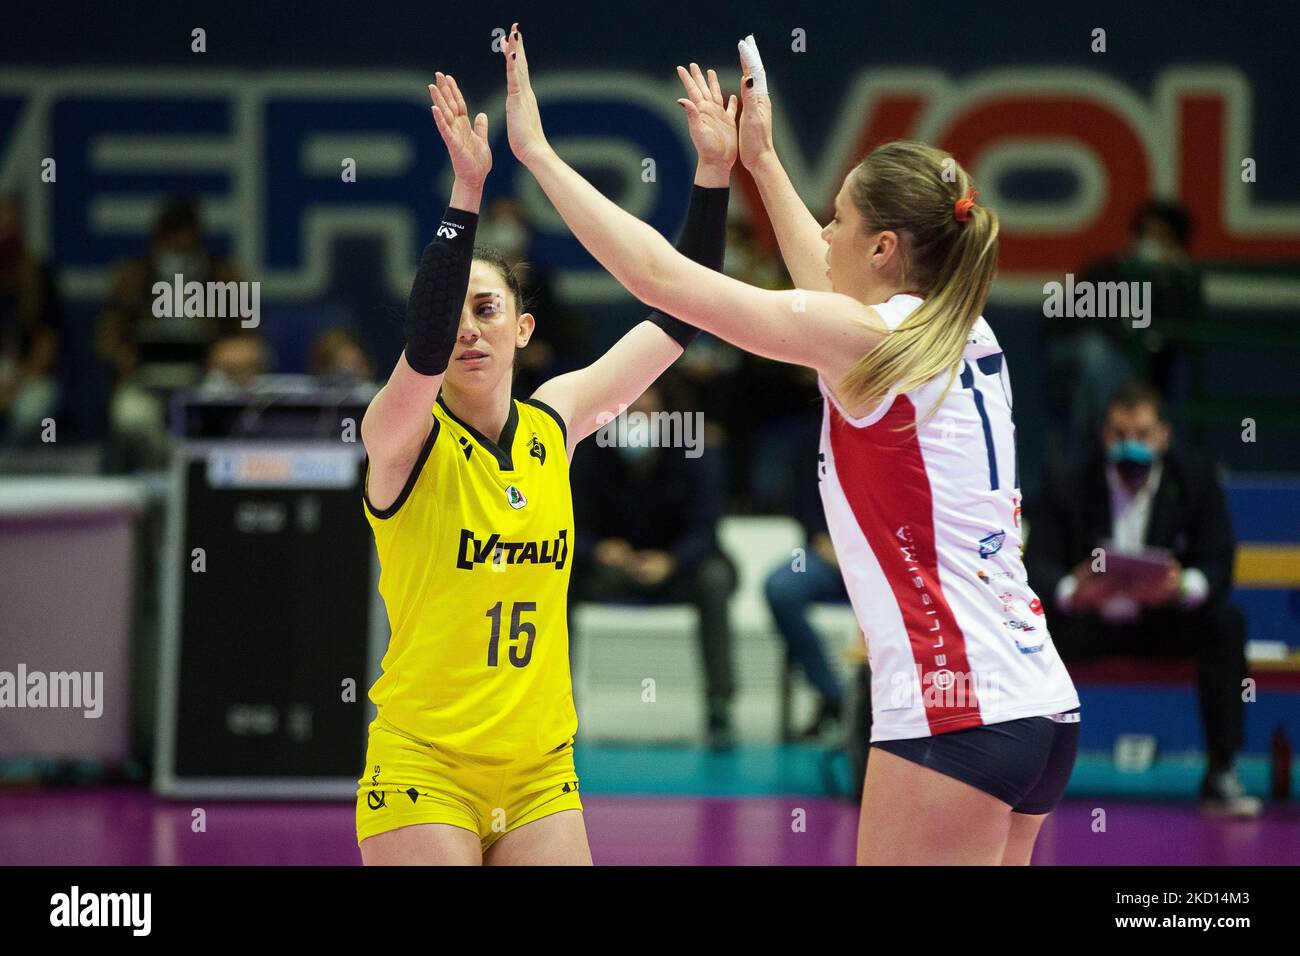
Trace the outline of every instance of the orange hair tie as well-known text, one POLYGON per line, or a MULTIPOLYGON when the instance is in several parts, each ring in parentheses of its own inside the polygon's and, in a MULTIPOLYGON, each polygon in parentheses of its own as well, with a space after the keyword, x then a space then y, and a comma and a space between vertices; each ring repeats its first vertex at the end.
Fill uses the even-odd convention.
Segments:
POLYGON ((976 205, 974 198, 978 196, 978 192, 972 187, 967 196, 956 200, 954 207, 954 214, 956 221, 964 223, 969 219, 971 208, 976 205))

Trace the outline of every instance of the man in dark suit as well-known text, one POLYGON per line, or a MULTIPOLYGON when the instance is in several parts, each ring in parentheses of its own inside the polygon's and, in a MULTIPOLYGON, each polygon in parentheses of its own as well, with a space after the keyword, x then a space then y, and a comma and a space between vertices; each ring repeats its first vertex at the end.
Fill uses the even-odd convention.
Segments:
POLYGON ((1247 673, 1244 617, 1229 601, 1235 545, 1226 498, 1213 466, 1171 447, 1171 429, 1163 417, 1160 395, 1145 384, 1121 386, 1109 401, 1099 445, 1081 466, 1049 478, 1042 503, 1033 516, 1025 558, 1033 587, 1047 599, 1049 629, 1062 658, 1067 662, 1114 655, 1196 659, 1201 717, 1209 759, 1200 794, 1209 808, 1241 816, 1257 815, 1260 801, 1246 794, 1233 767, 1233 755, 1243 744, 1244 707, 1242 689, 1247 673), (1172 555, 1165 573, 1140 580, 1104 570, 1106 554, 1134 554, 1158 548, 1172 555))
POLYGON ((622 601, 693 604, 698 614, 698 642, 704 666, 708 745, 715 751, 734 746, 731 710, 734 689, 729 599, 737 584, 735 569, 718 544, 717 527, 726 507, 725 450, 690 409, 697 407, 684 381, 670 372, 651 385, 633 405, 598 434, 595 446, 576 456, 571 476, 575 518, 575 557, 571 588, 571 606, 579 602, 622 601), (681 436, 689 441, 689 447, 664 447, 664 435, 652 425, 661 414, 684 416, 681 436), (689 436, 684 425, 696 423, 689 436))

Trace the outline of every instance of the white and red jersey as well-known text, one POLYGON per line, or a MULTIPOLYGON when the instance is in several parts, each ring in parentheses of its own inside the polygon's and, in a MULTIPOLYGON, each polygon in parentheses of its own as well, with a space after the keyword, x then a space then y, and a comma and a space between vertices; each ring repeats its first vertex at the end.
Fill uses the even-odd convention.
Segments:
MULTIPOLYGON (((974 325, 959 372, 945 396, 946 373, 909 392, 890 395, 866 417, 850 418, 823 382, 818 382, 825 400, 819 469, 820 487, 829 530, 856 616, 866 638, 872 675, 873 741, 922 737, 1031 716, 1051 716, 1080 706, 1075 688, 1052 643, 1041 603, 1029 585, 1021 557, 1020 496, 1010 384, 1002 350, 982 316, 974 325)), ((922 300, 902 293, 875 307, 889 328, 895 328, 922 300)))

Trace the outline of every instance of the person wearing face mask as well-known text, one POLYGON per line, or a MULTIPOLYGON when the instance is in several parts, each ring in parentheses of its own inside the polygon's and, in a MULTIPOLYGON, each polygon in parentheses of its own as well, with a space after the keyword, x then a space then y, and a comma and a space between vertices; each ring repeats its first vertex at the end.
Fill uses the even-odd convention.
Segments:
POLYGON ((538 314, 547 316, 547 322, 535 332, 528 349, 520 352, 515 369, 515 387, 521 393, 530 393, 548 379, 577 367, 574 360, 584 353, 585 337, 577 317, 564 300, 556 294, 552 277, 533 254, 533 232, 524 204, 514 196, 500 195, 491 201, 478 228, 479 241, 485 246, 495 249, 518 277, 524 300, 538 314))
POLYGON ((345 327, 337 326, 323 331, 313 342, 309 365, 310 374, 323 384, 344 386, 372 382, 374 375, 374 367, 362 344, 354 333, 345 327))
POLYGON ((734 568, 717 543, 717 525, 724 513, 726 501, 725 448, 715 446, 711 435, 699 449, 660 447, 657 429, 640 427, 640 414, 653 423, 655 414, 664 410, 690 416, 697 405, 679 374, 666 373, 609 426, 610 447, 597 447, 575 462, 573 473, 575 524, 574 602, 636 601, 653 604, 690 603, 698 614, 697 642, 704 667, 707 744, 714 750, 725 750, 734 743, 730 711, 734 690, 729 603, 737 581, 734 568))
POLYGON ((39 442, 43 420, 57 413, 61 393, 54 372, 58 354, 61 305, 53 269, 26 249, 22 226, 22 207, 16 196, 0 196, 0 448, 22 446, 39 442))
POLYGON ((479 235, 484 244, 495 248, 514 269, 528 256, 532 237, 522 205, 519 200, 509 196, 499 196, 490 203, 486 214, 479 228, 479 235))
POLYGON ((1127 254, 1115 266, 1121 280, 1132 282, 1150 282, 1151 296, 1150 308, 1152 324, 1141 332, 1139 339, 1141 360, 1139 367, 1146 367, 1146 377, 1163 396, 1176 396, 1182 386, 1179 380, 1184 346, 1176 339, 1171 339, 1167 333, 1178 326, 1203 320, 1205 316, 1201 270, 1188 254, 1191 231, 1189 212, 1177 203, 1153 200, 1137 211, 1132 228, 1133 240, 1127 254))
POLYGON ((1047 320, 1048 381, 1051 389, 1049 406, 1053 422, 1053 450, 1068 453, 1087 444, 1101 417, 1106 396, 1134 376, 1146 379, 1166 399, 1180 394, 1184 348, 1176 337, 1177 328, 1204 320, 1201 269, 1189 256, 1192 222, 1186 209, 1174 202, 1155 200, 1143 204, 1133 216, 1126 246, 1087 267, 1079 277, 1080 283, 1135 283, 1148 294, 1146 319, 1139 324, 1122 317, 1058 317, 1047 320))
POLYGON ((109 433, 108 469, 118 472, 160 467, 166 462, 167 444, 165 417, 166 402, 173 391, 197 385, 203 378, 207 353, 219 337, 241 331, 239 316, 154 316, 155 282, 173 283, 179 274, 184 282, 235 282, 239 278, 229 262, 208 250, 203 241, 196 202, 184 197, 173 197, 164 204, 155 222, 150 245, 141 255, 119 262, 112 273, 109 296, 102 311, 96 333, 96 353, 112 369, 113 379, 108 411, 109 433))
POLYGON ((1247 674, 1244 617, 1229 601, 1235 545, 1225 493, 1213 467, 1174 447, 1158 391, 1143 383, 1129 383, 1111 395, 1095 452, 1080 466, 1050 477, 1028 534, 1026 562, 1033 588, 1051 598, 1046 609, 1056 646, 1066 663, 1116 655, 1197 661, 1201 719, 1209 761, 1200 794, 1208 808, 1240 817, 1259 813, 1259 801, 1247 795, 1233 767, 1233 757, 1243 744, 1245 707, 1239 691, 1247 674), (1127 555, 1158 548, 1173 556, 1163 577, 1140 581, 1098 571, 1096 549, 1127 555))

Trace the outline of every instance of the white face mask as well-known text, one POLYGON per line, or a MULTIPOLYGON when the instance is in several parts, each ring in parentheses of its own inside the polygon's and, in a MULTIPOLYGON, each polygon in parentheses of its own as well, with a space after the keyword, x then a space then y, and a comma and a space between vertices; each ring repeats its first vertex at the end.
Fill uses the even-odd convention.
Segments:
POLYGON ((615 432, 616 438, 616 447, 619 455, 626 461, 632 463, 642 461, 651 455, 655 450, 650 441, 650 436, 644 428, 632 428, 626 419, 619 419, 615 432))
POLYGON ((1163 262, 1166 258, 1163 245, 1156 238, 1145 237, 1138 240, 1135 246, 1135 257, 1141 260, 1149 262, 1163 262))
POLYGON ((527 230, 519 223, 507 220, 481 224, 477 236, 483 244, 493 247, 509 258, 525 254, 528 240, 527 230))
POLYGON ((202 261, 199 257, 184 253, 172 252, 162 252, 157 255, 156 260, 158 278, 167 281, 172 281, 177 274, 181 275, 185 281, 192 279, 201 280, 202 261))

